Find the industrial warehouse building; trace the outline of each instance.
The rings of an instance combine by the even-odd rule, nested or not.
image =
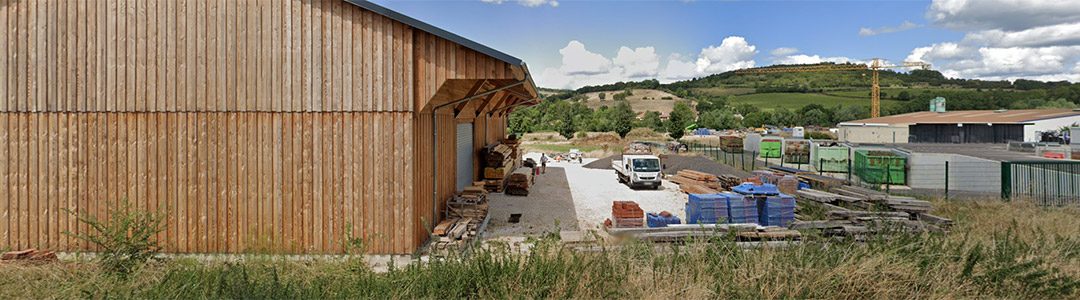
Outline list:
[[[38,248],[65,251],[94,250],[63,232],[84,233],[89,229],[66,211],[103,218],[124,201],[135,207],[162,213],[165,227],[159,238],[168,253],[342,253],[346,237],[363,238],[370,253],[412,253],[424,243],[448,196],[476,175],[475,151],[504,137],[507,114],[517,106],[530,104],[538,94],[523,61],[366,1],[101,1],[4,1],[0,9],[0,99],[0,249]]]
[[[1080,124],[1080,110],[1068,109],[1031,109],[1029,110],[978,110],[939,112],[927,111],[850,121],[838,124],[838,138],[843,141],[857,143],[1005,143],[1011,141],[1039,142],[1040,132],[1060,129],[1075,124]]]

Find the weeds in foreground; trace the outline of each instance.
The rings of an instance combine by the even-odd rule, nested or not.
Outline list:
[[[64,233],[75,238],[85,241],[98,248],[97,258],[102,270],[106,273],[124,278],[157,254],[161,248],[154,237],[162,231],[161,218],[154,213],[132,208],[127,200],[123,200],[120,207],[110,209],[107,219],[101,220],[92,215],[77,214],[71,211],[67,212],[77,218],[79,222],[87,224],[92,231],[84,234],[74,234],[67,230]]]
[[[477,247],[471,256],[440,259],[395,268],[383,274],[340,261],[245,260],[241,262],[203,262],[181,259],[135,269],[129,280],[114,280],[102,275],[102,266],[68,263],[58,266],[0,266],[0,286],[16,287],[0,290],[0,298],[25,298],[37,291],[52,291],[57,298],[172,298],[178,295],[188,298],[676,298],[1079,298],[1080,258],[1076,245],[1080,245],[1080,220],[1075,219],[1076,210],[1044,209],[1007,204],[945,204],[946,217],[966,216],[949,235],[895,233],[872,238],[863,243],[810,236],[801,244],[785,247],[747,249],[725,238],[689,242],[684,245],[655,245],[641,243],[583,251],[566,248],[553,234],[535,239],[531,253],[513,253],[504,247]],[[1001,217],[1003,209],[1011,212],[1009,217]]]

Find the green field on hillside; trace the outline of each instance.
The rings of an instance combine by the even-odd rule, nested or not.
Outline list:
[[[694,93],[703,95],[716,96],[728,96],[750,94],[755,92],[755,88],[739,87],[710,87],[708,88],[695,88],[691,89]]]
[[[753,94],[733,96],[729,99],[729,104],[734,105],[746,103],[756,106],[764,110],[772,110],[782,107],[792,110],[796,110],[808,104],[814,103],[822,105],[826,107],[832,107],[838,105],[855,105],[870,106],[869,97],[861,99],[820,94],[788,93],[760,93],[758,94]],[[884,106],[900,103],[903,101],[889,100],[881,100]]]
[[[881,91],[883,99],[887,99],[896,98],[901,92],[906,91],[913,96],[926,92],[932,93],[935,91],[952,91],[963,90],[961,89],[928,88],[883,88]],[[870,91],[869,89],[859,89],[857,90],[827,91],[823,93],[825,94],[833,96],[850,97],[855,97],[869,99]]]

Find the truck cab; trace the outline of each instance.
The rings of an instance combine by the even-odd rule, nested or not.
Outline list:
[[[661,185],[661,165],[660,160],[657,156],[651,155],[623,155],[622,160],[612,160],[612,167],[616,172],[619,181],[626,184],[632,188],[639,187],[647,187],[653,189],[658,189]]]

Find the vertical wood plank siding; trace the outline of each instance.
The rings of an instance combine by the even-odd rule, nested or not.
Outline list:
[[[450,109],[438,112],[439,158],[431,156],[431,101],[449,79],[521,79],[519,68],[348,3],[328,0],[246,1],[169,0],[170,1],[0,1],[0,248],[40,248],[67,251],[95,249],[62,233],[85,233],[89,228],[64,211],[104,218],[123,203],[163,214],[165,229],[158,237],[171,253],[341,253],[347,233],[363,238],[372,253],[411,253],[425,240],[432,225],[432,163],[438,161],[439,198],[444,199],[453,192],[455,119]],[[488,130],[477,147],[495,141],[505,133],[505,117],[482,115],[473,121]]]

